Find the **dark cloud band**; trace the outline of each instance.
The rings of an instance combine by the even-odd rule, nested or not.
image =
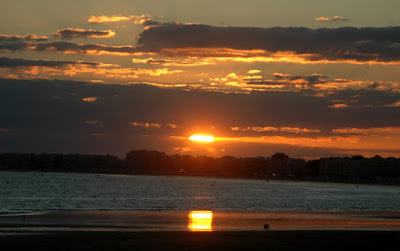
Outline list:
[[[66,52],[84,54],[99,54],[103,53],[116,54],[130,55],[136,53],[137,51],[136,47],[128,45],[124,46],[109,46],[98,44],[77,44],[77,43],[58,41],[60,42],[38,43],[23,42],[5,43],[0,43],[0,50],[11,51],[27,50],[36,51],[53,51],[62,53]]]
[[[310,62],[326,61],[333,62],[387,63],[400,63],[400,27],[362,28],[347,27],[331,29],[311,29],[302,27],[294,28],[284,28],[280,27],[270,28],[238,27],[219,27],[197,24],[165,23],[147,26],[140,35],[136,46],[110,46],[99,44],[79,44],[68,42],[32,42],[25,39],[9,39],[5,42],[0,39],[0,50],[15,51],[19,50],[50,51],[89,54],[98,54],[137,55],[143,53],[159,53],[171,56],[222,57],[278,57],[280,53],[289,53],[293,56],[299,56],[302,60]],[[61,30],[59,36],[66,38],[80,35],[84,37],[96,32],[107,34],[108,31],[71,31]]]
[[[29,34],[24,36],[14,35],[1,35],[0,33],[0,42],[17,42],[26,41],[39,42],[43,42],[48,40],[49,39],[45,36],[40,36],[40,37],[34,34]]]
[[[368,61],[374,60],[386,62],[400,60],[400,27],[368,28],[359,28],[347,27],[331,29],[311,29],[302,27],[294,28],[284,28],[280,27],[270,28],[238,27],[219,27],[197,24],[166,23],[147,27],[141,34],[138,41],[138,45],[141,50],[157,52],[166,49],[197,48],[228,48],[240,50],[265,50],[269,52],[291,51],[300,54],[309,54],[309,60],[345,60]]]
[[[97,66],[101,64],[96,62],[72,61],[58,61],[40,60],[36,60],[18,59],[14,58],[0,57],[0,68],[7,68],[28,67],[36,66],[45,67],[56,67],[54,68],[74,65],[78,65]]]

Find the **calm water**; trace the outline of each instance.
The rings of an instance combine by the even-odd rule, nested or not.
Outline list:
[[[0,212],[24,211],[29,210],[92,209],[172,210],[191,210],[195,209],[256,211],[271,210],[400,210],[400,187],[320,183],[304,182],[282,182],[274,181],[219,179],[207,178],[132,176],[87,174],[0,172]]]

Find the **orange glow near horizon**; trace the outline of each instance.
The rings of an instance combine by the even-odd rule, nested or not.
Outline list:
[[[377,154],[383,156],[397,156],[400,150],[398,142],[400,141],[400,127],[390,127],[386,128],[371,128],[367,129],[349,128],[334,129],[331,135],[311,136],[304,135],[300,136],[283,135],[267,136],[242,136],[230,137],[214,136],[212,142],[213,147],[208,149],[218,149],[224,149],[223,155],[226,154],[225,149],[230,144],[235,145],[243,143],[250,144],[278,144],[305,147],[313,147],[327,149],[332,148],[340,150],[343,152],[369,152],[370,154],[366,153],[366,157],[372,157]],[[181,147],[187,147],[195,152],[204,152],[205,149],[194,146],[181,145]],[[186,141],[189,139],[184,136],[169,136],[172,140]],[[207,146],[211,142],[207,142],[203,145]],[[203,143],[200,141],[194,141],[194,143]],[[241,128],[233,128],[238,130]],[[381,141],[383,137],[385,140]],[[288,129],[287,131],[293,132]]]
[[[214,141],[214,137],[210,135],[195,134],[191,136],[190,135],[189,140],[201,143],[210,143]]]
[[[191,231],[212,231],[212,223],[213,215],[212,211],[190,211],[188,216],[189,218],[188,229]]]

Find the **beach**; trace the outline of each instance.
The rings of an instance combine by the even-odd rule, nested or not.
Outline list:
[[[49,173],[22,173],[2,172],[0,187],[0,236],[1,250],[41,249],[46,250],[225,250],[315,250],[372,249],[395,250],[400,234],[400,205],[398,201],[399,188],[381,186],[292,182],[196,178],[132,176]]]
[[[400,212],[332,212],[322,211],[307,212],[303,211],[269,212],[212,212],[211,218],[201,216],[202,212],[209,215],[210,211],[195,211],[200,216],[198,221],[191,219],[192,212],[160,211],[49,211],[0,215],[0,241],[4,250],[36,249],[53,250],[156,250],[311,250],[327,250],[372,249],[397,250],[398,239],[400,238]]]
[[[34,234],[19,233],[15,234],[0,234],[0,239],[2,250],[30,250],[34,249],[49,250],[380,250],[398,250],[399,232],[383,231],[262,231],[184,232],[177,232],[57,232],[46,232]]]

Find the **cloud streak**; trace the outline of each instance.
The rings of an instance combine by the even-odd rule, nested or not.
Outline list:
[[[124,46],[108,46],[100,44],[79,44],[68,42],[52,42],[50,43],[41,43],[25,47],[26,50],[41,51],[53,51],[63,53],[89,54],[101,54],[122,55],[124,56],[138,54],[135,46],[126,45]]]
[[[333,128],[332,133],[340,134],[357,135],[365,135],[372,136],[381,135],[381,136],[393,134],[400,135],[400,127],[393,127],[373,128],[355,128],[347,127],[345,128],[334,129]]]
[[[395,102],[391,104],[387,104],[384,106],[389,107],[400,107],[400,101],[396,101],[398,102]]]
[[[245,127],[231,127],[230,129],[233,131],[243,131],[241,132],[251,131],[260,133],[271,132],[282,132],[299,134],[312,133],[320,133],[320,130],[314,129],[303,128],[293,127],[279,127],[281,128],[270,126],[249,126]]]
[[[67,28],[59,30],[57,32],[53,33],[54,36],[59,37],[66,39],[77,38],[110,38],[115,36],[116,34],[114,31],[110,30],[94,30],[90,29],[70,28]]]
[[[102,62],[82,61],[63,61],[41,60],[18,59],[14,58],[0,57],[0,76],[2,77],[18,79],[52,79],[56,78],[71,79],[86,79],[94,83],[104,83],[104,80],[93,80],[94,76],[116,83],[124,83],[138,79],[149,80],[156,79],[162,76],[177,74],[184,72],[181,70],[171,70],[167,68],[150,69],[134,68],[125,68],[118,65],[101,63]]]
[[[143,59],[133,58],[132,61],[135,64],[141,64],[158,65],[167,66],[165,67],[174,66],[186,67],[197,66],[212,65],[216,63],[201,61],[201,60],[181,59],[168,59],[158,58],[160,59],[152,58],[145,58]]]
[[[63,41],[47,42],[46,43],[47,37],[41,37],[31,36],[27,38],[18,36],[0,35],[0,51],[11,51],[11,52],[28,50],[29,51],[50,51],[62,53],[85,54],[108,54],[124,56],[134,55],[138,56],[143,54],[143,52],[138,51],[135,46],[130,45],[114,46],[109,46],[101,44],[81,44]],[[112,30],[99,31],[78,29],[64,29],[56,32],[56,36],[64,36],[64,38],[83,37],[101,37],[105,38],[116,35]],[[145,53],[148,55],[152,55],[152,53]]]
[[[88,23],[94,24],[107,23],[115,23],[120,22],[134,20],[132,21],[136,24],[144,24],[152,20],[152,16],[148,14],[141,14],[143,15],[138,15],[124,16],[120,15],[106,16],[105,15],[99,16],[90,16],[88,20]]]
[[[86,97],[82,99],[83,102],[90,103],[97,101],[98,97]]]
[[[44,67],[62,67],[76,65],[97,66],[101,66],[102,64],[97,62],[77,61],[62,61],[40,60],[35,60],[21,59],[4,57],[0,57],[0,68],[8,68],[29,67],[35,66]]]
[[[331,18],[326,17],[323,16],[313,19],[318,22],[342,22],[349,21],[349,19],[339,16],[335,16]]]
[[[0,34],[0,42],[17,42],[26,41],[39,42],[43,42],[48,40],[48,37],[44,36],[38,36],[34,34],[29,34],[24,36],[14,35],[4,35]]]

